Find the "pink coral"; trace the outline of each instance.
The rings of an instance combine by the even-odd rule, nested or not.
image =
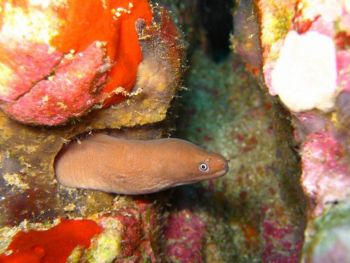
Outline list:
[[[338,84],[341,89],[346,91],[350,91],[350,66],[349,68],[350,62],[350,52],[346,50],[341,50],[337,52],[337,62],[338,80]]]
[[[105,63],[103,50],[94,44],[82,52],[77,54],[73,59],[65,58],[57,65],[55,75],[40,81],[34,85],[23,95],[14,102],[9,103],[3,106],[3,109],[12,116],[16,116],[16,119],[25,123],[30,123],[34,120],[47,125],[54,125],[65,122],[69,118],[73,116],[80,116],[99,101],[96,97],[97,89],[95,91],[91,88],[102,84],[106,78],[105,72],[99,72]]]
[[[202,242],[204,235],[205,231],[205,227],[204,223],[201,218],[194,214],[190,211],[184,208],[184,210],[177,212],[171,214],[168,219],[168,226],[165,231],[165,236],[167,240],[166,254],[167,258],[168,258],[175,262],[181,262],[185,263],[196,262],[202,262],[202,256],[201,252],[202,248]]]
[[[343,200],[350,192],[350,178],[348,166],[345,158],[345,154],[343,148],[333,135],[328,132],[324,132],[322,133],[315,133],[308,135],[306,141],[302,147],[301,156],[302,154],[302,165],[303,171],[301,180],[305,193],[314,201],[316,206],[314,212],[315,216],[319,214],[324,210],[324,205],[328,202],[333,202]]]
[[[299,261],[300,254],[303,242],[303,239],[299,238],[299,240],[295,237],[299,234],[295,231],[295,227],[291,225],[282,226],[281,227],[277,221],[268,220],[266,219],[263,223],[263,236],[265,243],[262,258],[263,262],[286,263],[295,263]]]

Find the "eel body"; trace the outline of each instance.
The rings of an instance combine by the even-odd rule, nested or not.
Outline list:
[[[55,166],[56,177],[61,184],[70,187],[92,189],[122,194],[142,194],[156,192],[174,186],[193,183],[222,176],[228,171],[228,166],[227,162],[221,155],[207,151],[189,142],[183,140],[170,138],[166,139],[150,140],[132,140],[116,138],[108,135],[98,134],[89,137],[79,143],[73,143],[57,158]]]

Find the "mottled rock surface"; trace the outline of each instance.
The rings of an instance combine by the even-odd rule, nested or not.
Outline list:
[[[45,229],[50,233],[50,228],[58,224],[62,218],[83,218],[97,222],[103,229],[100,235],[93,237],[90,250],[76,248],[70,258],[71,262],[76,262],[80,258],[95,258],[95,262],[105,262],[101,258],[111,245],[115,250],[111,255],[107,255],[109,262],[115,259],[130,262],[149,259],[153,262],[162,255],[157,249],[159,240],[159,226],[158,219],[163,216],[159,211],[166,198],[156,204],[151,200],[124,198],[101,192],[64,188],[55,181],[54,168],[55,159],[62,148],[72,140],[81,140],[93,133],[103,132],[126,138],[149,139],[162,137],[167,131],[168,125],[163,123],[172,99],[181,82],[183,58],[183,46],[181,36],[165,8],[158,6],[153,8],[153,22],[149,25],[139,25],[138,40],[142,49],[142,61],[137,67],[137,74],[132,91],[124,93],[124,101],[110,107],[99,107],[87,114],[84,107],[91,102],[90,97],[83,103],[84,113],[76,115],[70,111],[50,107],[50,113],[36,104],[48,94],[55,99],[60,99],[61,95],[79,109],[80,105],[75,99],[86,99],[82,87],[86,90],[95,87],[88,84],[92,80],[101,85],[104,79],[96,80],[96,68],[100,72],[104,55],[98,56],[101,46],[91,44],[86,51],[77,52],[74,62],[65,56],[57,67],[54,77],[40,80],[26,95],[12,93],[12,87],[0,81],[2,91],[6,90],[6,98],[1,97],[3,109],[0,113],[0,197],[1,253],[5,252],[15,234],[21,231]],[[35,81],[30,77],[36,73],[36,64],[42,64],[40,55],[37,61],[35,52],[28,57],[28,49],[23,57],[19,49],[18,60],[25,59],[31,63],[22,76],[12,75],[17,80]],[[18,250],[19,255],[25,259],[28,251],[34,251],[40,259],[44,253],[49,253],[48,248],[40,247],[36,248],[32,247],[27,251]],[[42,123],[27,121],[27,113],[32,116],[36,114],[42,120],[52,121],[51,114],[58,116],[59,120],[52,123]],[[18,116],[26,119],[16,118],[10,114],[10,108],[15,110],[18,100],[25,100],[29,107],[24,104],[18,105]],[[50,89],[56,85],[60,88],[76,89],[77,93],[70,93],[57,89]],[[55,64],[60,57],[54,57],[46,63]],[[17,120],[36,125],[30,127]],[[36,52],[48,52],[39,47]],[[111,227],[104,221],[113,221]],[[17,103],[11,103],[12,95]],[[83,80],[77,75],[84,73]],[[46,127],[54,124],[60,127]],[[14,55],[9,51],[3,54]]]
[[[273,96],[278,96],[285,108],[291,113],[295,139],[299,143],[302,168],[301,183],[308,202],[308,224],[305,234],[306,238],[304,260],[308,262],[346,262],[347,241],[339,233],[340,229],[347,229],[337,218],[336,214],[346,215],[349,201],[349,156],[348,143],[350,136],[348,126],[349,102],[348,98],[349,70],[348,58],[350,53],[349,46],[349,23],[350,11],[348,1],[335,1],[331,0],[321,1],[267,1],[252,1],[248,4],[241,4],[236,18],[243,27],[238,27],[234,42],[237,52],[241,54],[250,68],[260,65],[255,72],[264,84],[265,89]],[[252,29],[252,39],[246,32],[247,27]],[[251,45],[245,45],[245,38]]]
[[[180,112],[188,117],[184,120],[180,118],[179,127],[179,134],[211,150],[221,152],[229,161],[230,171],[224,178],[190,188],[179,190],[174,198],[175,207],[168,222],[169,250],[170,256],[182,262],[190,262],[191,256],[200,262],[263,262],[296,262],[300,259],[305,223],[305,203],[302,190],[299,184],[300,174],[298,155],[294,150],[294,142],[288,114],[273,100],[266,96],[260,89],[257,81],[244,69],[244,65],[237,56],[228,57],[225,61],[217,64],[201,51],[197,51],[193,57],[187,85],[191,90],[183,93],[185,103]],[[176,229],[183,229],[178,226],[182,222],[186,229],[179,239],[170,234]],[[181,244],[189,244],[191,253],[186,252],[180,255],[174,252],[182,250]],[[202,244],[196,240],[202,236]],[[197,235],[189,234],[196,229]],[[200,249],[202,254],[196,253]]]

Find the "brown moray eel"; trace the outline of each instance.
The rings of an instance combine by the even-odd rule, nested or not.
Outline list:
[[[193,183],[222,176],[227,173],[228,169],[227,161],[219,154],[209,152],[189,142],[183,140],[170,138],[166,139],[150,140],[131,140],[115,138],[107,135],[100,134],[91,136],[79,143],[74,143],[68,146],[64,153],[57,159],[55,167],[56,175],[59,182],[64,185],[70,187],[92,189],[122,194],[143,194],[155,192],[174,186]]]

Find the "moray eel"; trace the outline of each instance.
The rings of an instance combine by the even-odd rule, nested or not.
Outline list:
[[[194,183],[199,181],[211,179],[222,176],[228,172],[228,163],[221,155],[207,151],[189,142],[179,139],[172,138],[153,140],[134,140],[122,139],[106,135],[100,134],[91,136],[79,143],[74,143],[68,146],[66,150],[57,158],[55,166],[56,177],[61,184],[68,187],[91,189],[114,193],[131,195],[151,193],[175,186]]]

